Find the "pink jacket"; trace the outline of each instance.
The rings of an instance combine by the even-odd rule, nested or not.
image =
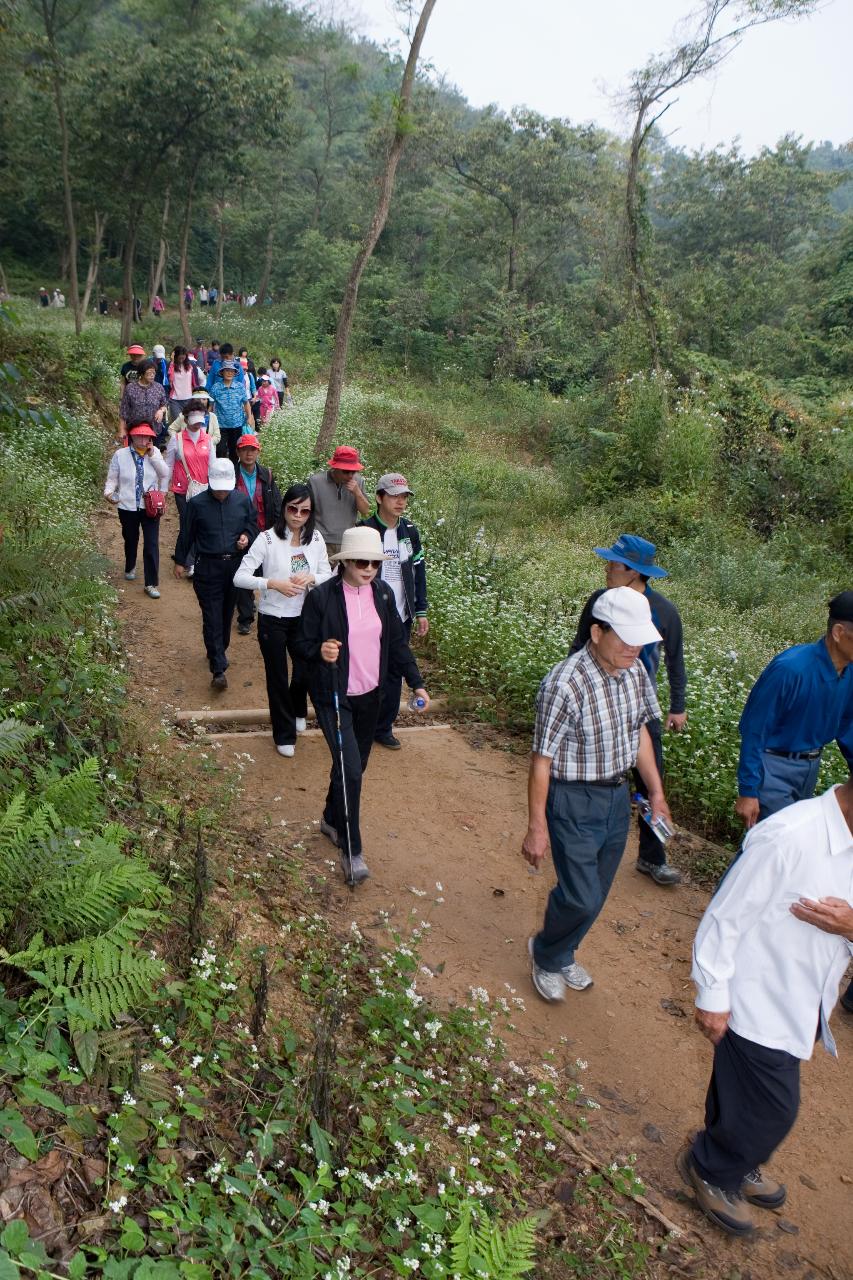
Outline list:
[[[265,422],[271,417],[272,413],[279,409],[279,403],[278,394],[274,387],[267,384],[258,387],[258,398],[261,408],[260,414],[261,420]]]
[[[202,484],[208,484],[208,472],[210,460],[215,457],[215,450],[209,435],[204,431],[200,431],[197,441],[194,444],[185,430],[181,435],[181,442],[186,462],[186,468],[182,465],[179,455],[175,460],[169,490],[176,494],[185,494],[188,490],[190,478]]]

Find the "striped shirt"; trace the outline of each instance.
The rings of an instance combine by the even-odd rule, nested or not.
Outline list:
[[[579,653],[570,656],[552,668],[542,681],[537,698],[532,751],[552,759],[551,777],[563,781],[604,781],[626,772],[636,763],[641,726],[661,715],[652,683],[643,665],[638,661],[629,669],[612,676],[605,672],[587,644]]]

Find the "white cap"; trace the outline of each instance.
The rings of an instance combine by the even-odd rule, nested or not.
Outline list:
[[[348,529],[343,534],[340,551],[330,557],[330,561],[339,561],[360,559],[371,560],[383,560],[391,558],[385,555],[381,536],[378,530],[365,526],[359,526]]]
[[[152,351],[153,356],[157,358],[165,358],[165,348],[162,344],[157,344],[153,346]]]
[[[625,585],[604,591],[595,602],[592,609],[593,619],[607,623],[624,643],[633,646],[641,646],[662,641],[663,638],[652,622],[650,607],[645,594]]]
[[[187,413],[187,424],[191,426],[203,423],[206,415],[198,410]]]
[[[226,491],[235,490],[236,480],[234,466],[228,458],[212,460],[209,465],[208,482],[211,490]]]

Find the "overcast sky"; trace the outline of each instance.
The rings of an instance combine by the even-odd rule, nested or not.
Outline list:
[[[694,0],[438,0],[421,55],[460,89],[473,105],[528,106],[545,115],[595,122],[624,133],[627,125],[610,101],[631,70],[668,45],[675,24],[694,7]],[[853,0],[825,0],[817,14],[805,20],[774,24],[751,33],[716,75],[684,89],[662,123],[673,145],[689,148],[711,147],[740,137],[744,149],[751,153],[791,131],[813,141],[828,139],[840,145],[853,137]],[[337,15],[380,44],[401,39],[392,0],[321,0],[310,7]]]

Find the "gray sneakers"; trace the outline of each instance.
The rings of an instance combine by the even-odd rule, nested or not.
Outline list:
[[[533,951],[533,937],[528,939],[528,951],[531,962],[531,977],[534,987],[539,995],[548,1002],[559,1002],[565,999],[565,983],[562,973],[544,970],[536,964]]]
[[[328,823],[321,817],[319,828],[320,832],[326,836],[336,848],[340,845],[337,830]]]
[[[350,860],[345,851],[340,850],[340,859],[346,883],[351,886],[356,886],[369,878],[370,872],[362,855],[356,855]]]
[[[681,883],[682,879],[681,873],[676,869],[665,863],[657,864],[638,858],[636,864],[637,871],[652,878],[656,884],[666,887],[670,887]]]
[[[576,962],[564,967],[561,971],[562,978],[567,986],[573,990],[582,991],[593,985],[593,979],[583,966]]]

